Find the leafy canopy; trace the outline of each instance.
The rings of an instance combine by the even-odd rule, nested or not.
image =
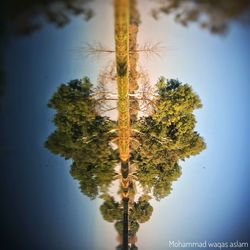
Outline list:
[[[202,137],[194,130],[196,122],[193,112],[194,110],[202,107],[200,99],[193,91],[191,87],[187,84],[183,84],[177,80],[168,80],[162,77],[157,84],[157,94],[154,101],[154,112],[149,116],[140,118],[137,122],[134,127],[139,131],[138,135],[139,145],[132,150],[131,155],[131,161],[136,164],[137,168],[136,174],[142,187],[148,192],[152,192],[156,199],[158,200],[168,195],[171,190],[171,183],[176,180],[181,174],[181,169],[178,162],[187,158],[193,155],[199,154],[206,146]]]
[[[110,146],[110,131],[116,124],[106,117],[99,116],[95,110],[95,101],[92,97],[91,84],[88,78],[84,78],[80,80],[73,80],[66,84],[62,84],[54,94],[48,104],[49,107],[55,109],[56,113],[54,117],[54,123],[56,127],[55,131],[50,135],[45,143],[45,147],[49,149],[53,153],[72,160],[71,171],[71,175],[80,182],[80,188],[82,192],[90,198],[94,198],[98,195],[100,191],[107,189],[114,175],[114,168],[118,158],[117,151]]]
[[[131,236],[136,235],[136,234],[139,229],[140,225],[140,223],[144,223],[148,221],[150,218],[152,214],[153,210],[153,208],[148,201],[149,199],[144,195],[139,198],[137,202],[133,202],[130,209],[129,214],[128,222],[129,224],[129,236]],[[115,223],[115,227],[117,231],[121,236],[123,232],[123,209],[121,204],[120,203],[115,201],[113,197],[107,195],[106,194],[104,203],[100,206],[100,210],[104,220]]]

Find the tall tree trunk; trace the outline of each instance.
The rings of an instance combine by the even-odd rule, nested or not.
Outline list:
[[[123,214],[123,250],[128,250],[128,204],[129,198],[123,198],[123,205],[124,209]]]

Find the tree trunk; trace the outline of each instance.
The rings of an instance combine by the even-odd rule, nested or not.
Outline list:
[[[128,250],[128,204],[129,198],[123,198],[123,205],[124,209],[123,214],[123,248],[121,249],[125,250]]]

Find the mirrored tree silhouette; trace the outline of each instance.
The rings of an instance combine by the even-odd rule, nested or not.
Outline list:
[[[50,135],[45,143],[45,147],[49,149],[53,153],[72,160],[71,169],[70,174],[79,181],[81,190],[84,194],[93,199],[103,190],[107,189],[115,173],[114,168],[118,160],[118,155],[117,150],[113,149],[110,144],[111,136],[109,132],[115,126],[115,122],[111,121],[108,117],[103,117],[99,116],[95,109],[95,101],[91,96],[91,89],[92,85],[87,77],[80,80],[73,80],[66,84],[61,84],[57,91],[52,97],[48,103],[48,107],[55,109],[56,113],[53,121],[56,127],[55,131]]]
[[[116,249],[124,249],[124,240],[128,244],[126,249],[136,249],[137,233],[141,223],[145,223],[150,219],[153,209],[149,202],[151,197],[160,200],[171,193],[172,182],[177,180],[181,174],[180,162],[193,155],[200,153],[206,146],[201,136],[194,130],[196,122],[193,111],[202,107],[201,101],[188,84],[183,84],[177,80],[160,78],[156,85],[156,89],[150,103],[152,111],[149,115],[134,119],[131,136],[134,141],[131,145],[129,162],[124,165],[119,159],[117,145],[114,141],[117,135],[116,131],[117,123],[104,116],[101,116],[96,108],[99,100],[95,100],[96,92],[87,77],[78,80],[73,80],[66,84],[61,84],[48,103],[48,107],[53,108],[56,112],[54,116],[55,131],[50,135],[45,143],[45,147],[53,153],[72,160],[70,171],[72,177],[79,181],[79,187],[82,193],[92,199],[99,197],[104,200],[100,210],[104,220],[113,223],[118,235],[119,244]],[[116,180],[120,180],[120,187],[117,193],[117,197],[112,197],[109,193],[109,187]],[[137,188],[141,189],[139,193],[140,197],[135,201]],[[116,166],[121,166],[118,171]]]
[[[8,1],[4,0],[1,7],[0,14],[3,20],[3,24],[7,26],[12,33],[19,35],[26,35],[38,30],[42,28],[46,23],[50,23],[58,27],[63,27],[68,24],[74,15],[82,15],[83,19],[88,20],[92,18],[94,13],[92,9],[89,6],[90,0],[46,0],[48,1],[40,0],[30,0],[20,1],[16,0]]]
[[[91,199],[98,198],[103,199],[103,204],[99,207],[104,220],[113,223],[118,235],[117,237],[119,244],[116,249],[137,249],[137,233],[141,224],[149,221],[154,209],[148,201],[152,198],[159,200],[168,196],[171,192],[172,183],[181,176],[181,161],[198,154],[205,149],[206,145],[203,139],[195,129],[196,120],[193,112],[202,107],[201,100],[188,84],[184,84],[177,80],[161,77],[155,85],[151,83],[146,73],[137,68],[139,52],[152,52],[152,46],[142,48],[138,47],[137,40],[138,27],[140,23],[140,16],[136,6],[136,0],[114,0],[114,10],[115,50],[107,50],[102,47],[98,48],[90,47],[88,51],[95,53],[115,53],[115,62],[105,71],[101,73],[97,85],[93,86],[87,77],[77,80],[73,80],[66,84],[61,84],[56,92],[49,101],[48,106],[56,111],[54,118],[55,130],[48,138],[44,145],[52,152],[72,161],[70,172],[73,178],[79,181],[79,187],[82,193]],[[118,121],[114,121],[103,115],[108,111],[118,109]],[[111,195],[111,187],[117,181],[119,181],[119,187],[115,195]],[[112,88],[111,82],[116,82],[116,93],[111,92]],[[116,101],[116,106],[112,107],[110,101]]]
[[[180,162],[193,155],[199,154],[206,146],[202,137],[194,130],[196,122],[193,110],[203,107],[197,94],[194,93],[191,87],[187,84],[183,84],[177,80],[160,78],[156,86],[157,88],[154,99],[152,99],[153,112],[148,116],[139,118],[134,125],[134,136],[138,141],[133,145],[132,143],[131,163],[136,166],[136,175],[140,183],[148,192],[152,192],[154,196],[157,200],[163,198],[171,192],[171,183],[179,178],[181,174]]]
[[[209,30],[211,33],[220,34],[224,34],[228,29],[233,21],[236,21],[245,24],[249,25],[250,23],[249,15],[250,11],[250,2],[247,0],[205,0],[165,0],[156,2],[156,8],[152,9],[152,14],[155,19],[158,19],[161,13],[168,15],[173,14],[176,22],[184,26],[187,26],[192,23],[197,23],[201,28]]]

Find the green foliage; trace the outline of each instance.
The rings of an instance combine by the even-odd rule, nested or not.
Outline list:
[[[123,211],[119,203],[115,201],[113,197],[109,196],[108,197],[100,207],[100,210],[104,220],[109,221],[107,222],[112,222],[120,220],[122,220],[122,215]],[[122,226],[121,229],[122,231]]]
[[[148,201],[149,197],[147,196],[143,196],[139,198],[138,202],[133,203],[131,208],[130,208],[128,221],[129,225],[129,236],[132,236],[136,234],[139,229],[140,223],[142,223],[147,222],[150,218],[152,214],[153,210],[153,208]],[[104,203],[100,206],[100,210],[104,220],[108,221],[109,222],[115,222],[115,227],[117,231],[121,236],[123,232],[123,209],[121,205],[117,202],[115,201],[113,197],[112,197],[108,195],[102,198],[106,199],[105,200]]]
[[[54,119],[54,123],[56,127],[55,131],[50,135],[45,143],[45,147],[49,149],[52,153],[57,154],[67,159],[71,159],[73,162],[71,166],[71,175],[80,182],[80,188],[82,192],[90,198],[94,198],[98,195],[100,191],[108,187],[111,182],[114,175],[114,167],[118,160],[118,153],[109,144],[111,136],[109,132],[116,124],[106,117],[99,116],[95,110],[95,101],[91,96],[91,89],[92,85],[87,77],[80,80],[73,80],[66,84],[61,84],[57,91],[52,97],[48,104],[49,107],[55,109],[56,113]]]
[[[176,124],[177,122],[181,122],[186,116],[191,114],[194,110],[202,107],[202,105],[198,95],[195,94],[192,89],[188,84],[182,84],[177,80],[172,79],[168,80],[162,77],[161,77],[156,85],[159,96],[156,101],[157,112],[152,115],[153,119],[157,122],[161,122],[162,125],[168,126],[172,124]],[[191,121],[192,126],[195,122],[193,116],[192,117],[193,121]],[[193,127],[190,128],[192,131]]]
[[[133,236],[137,234],[136,233],[138,232],[140,226],[137,220],[135,219],[137,218],[133,219],[129,218],[129,236]]]
[[[116,224],[114,225],[116,230],[120,236],[121,235],[123,234],[123,222],[124,221],[120,220],[114,223]]]
[[[158,200],[168,195],[171,191],[171,183],[176,180],[181,174],[181,170],[178,161],[200,153],[206,146],[201,136],[194,130],[196,122],[193,112],[194,110],[202,107],[201,101],[188,84],[183,84],[177,80],[168,80],[164,78],[160,78],[157,84],[157,92],[158,96],[154,99],[155,105],[155,110],[150,116],[140,118],[134,127],[140,132],[139,136],[140,144],[137,149],[132,151],[131,156],[131,161],[137,164],[137,175],[142,186],[148,192],[152,191],[154,196]]]
[[[133,204],[133,207],[130,213],[130,219],[131,221],[136,220],[140,223],[144,223],[148,221],[150,218],[152,214],[153,210],[153,208],[147,200],[143,199],[143,197],[140,197],[138,201]]]

